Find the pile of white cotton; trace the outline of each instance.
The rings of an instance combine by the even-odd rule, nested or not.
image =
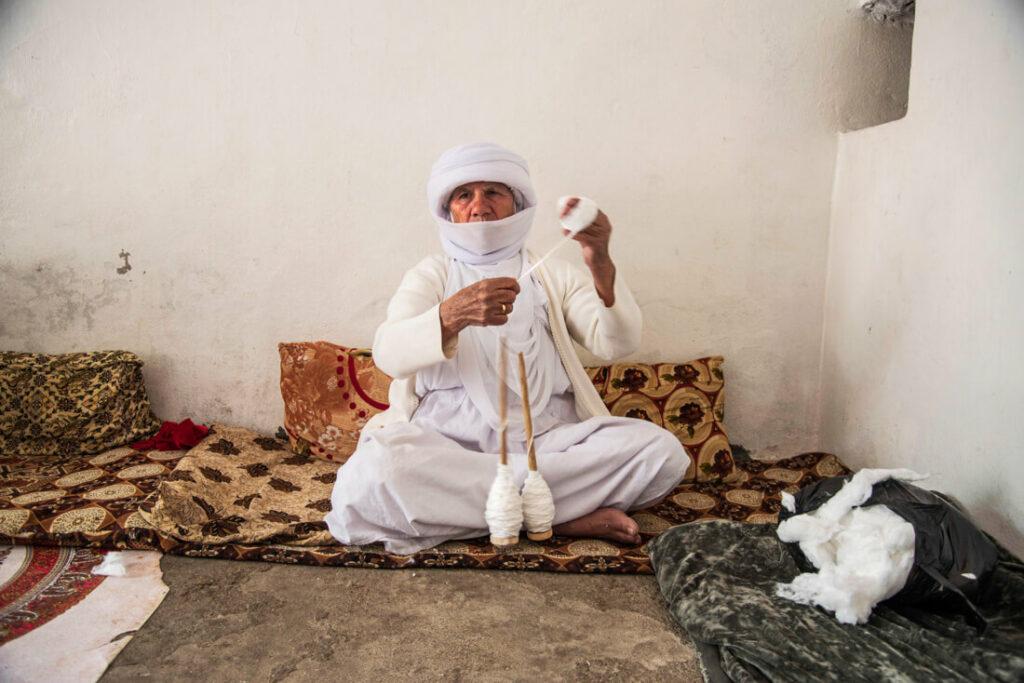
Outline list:
[[[778,537],[785,542],[798,542],[802,551],[819,572],[799,574],[790,584],[777,584],[777,595],[804,604],[815,604],[835,613],[838,622],[852,624],[866,622],[876,604],[898,593],[903,587],[913,566],[915,539],[914,527],[884,505],[859,506],[870,498],[874,484],[889,479],[915,481],[926,477],[910,470],[865,469],[858,472],[830,500],[813,512],[789,517],[777,527]],[[783,492],[783,504],[790,512],[795,511],[794,497]]]

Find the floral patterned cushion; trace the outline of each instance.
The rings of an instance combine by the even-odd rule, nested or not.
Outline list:
[[[344,462],[355,449],[361,429],[374,414],[387,408],[387,394],[391,379],[374,365],[370,350],[344,347],[327,342],[280,343],[282,396],[285,404],[285,428],[294,451],[337,462]],[[617,364],[586,369],[611,414],[648,420],[673,432],[691,455],[691,466],[686,475],[685,481],[729,480],[735,473],[735,465],[724,427],[724,381],[721,357],[709,357],[681,364]]]
[[[350,348],[321,341],[278,344],[281,361],[281,388],[285,409],[285,428],[293,451],[332,461],[344,462],[355,449],[361,430],[369,418],[388,407],[388,389],[392,379],[375,367],[369,350]]]

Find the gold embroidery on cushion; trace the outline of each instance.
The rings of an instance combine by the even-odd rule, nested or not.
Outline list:
[[[13,504],[21,506],[27,506],[53,500],[63,497],[67,492],[59,489],[57,490],[49,490],[29,493],[10,499]]]
[[[30,511],[22,509],[2,509],[0,512],[0,533],[7,535],[14,535],[21,529],[28,520],[30,516]]]
[[[693,491],[685,491],[672,497],[673,501],[682,507],[700,511],[710,510],[715,507],[716,502],[713,497]]]
[[[63,533],[90,532],[98,530],[102,525],[107,516],[106,510],[98,507],[89,507],[71,510],[63,513],[54,518],[48,527],[51,534]]]
[[[725,497],[729,502],[740,505],[753,508],[759,508],[764,498],[764,492],[746,489],[735,489],[726,491]]]
[[[570,543],[566,548],[568,552],[576,556],[608,556],[615,557],[619,555],[619,549],[615,546],[602,540],[592,539],[585,539]]]
[[[662,413],[653,400],[641,393],[627,393],[615,402],[610,409],[612,415],[646,420],[663,427]]]
[[[710,402],[705,394],[691,387],[687,387],[676,390],[665,403],[665,426],[677,436],[684,445],[694,445],[704,442],[711,432],[713,421]]]
[[[122,479],[137,479],[155,476],[159,475],[167,471],[163,465],[156,463],[149,463],[132,466],[116,472],[116,476]]]
[[[55,486],[63,488],[71,488],[94,480],[103,476],[107,473],[102,469],[94,468],[72,473],[58,479],[54,483]]]
[[[793,484],[799,482],[804,473],[801,471],[797,471],[781,468],[772,468],[763,472],[762,476],[768,479]]]
[[[119,483],[106,486],[84,493],[81,497],[85,499],[98,501],[113,500],[135,496],[138,490],[134,485],[126,483]]]

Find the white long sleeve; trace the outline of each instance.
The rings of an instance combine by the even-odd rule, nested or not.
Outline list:
[[[563,261],[552,259],[546,264],[555,282],[564,283],[562,293],[562,309],[568,331],[573,340],[601,359],[610,362],[632,353],[638,349],[641,343],[642,313],[627,285],[620,270],[617,270],[613,289],[615,300],[611,307],[607,307],[598,295],[590,274]]]
[[[590,274],[552,257],[535,272],[544,284],[548,300],[553,336],[572,385],[581,419],[609,414],[572,347],[570,339],[575,341],[597,357],[611,361],[634,352],[640,345],[642,314],[620,272],[616,273],[614,306],[606,307],[596,292]],[[387,308],[387,316],[376,332],[373,349],[374,361],[380,369],[395,379],[389,390],[390,409],[373,417],[366,426],[375,429],[397,421],[409,421],[418,404],[415,388],[415,373],[455,355],[458,336],[443,347],[439,311],[447,279],[447,258],[441,254],[425,259],[407,272]]]
[[[406,273],[398,289],[389,302],[386,319],[376,331],[372,350],[375,365],[396,380],[410,377],[420,370],[452,357],[455,350],[455,342],[443,347],[439,310],[443,296],[445,280],[445,263],[443,259],[433,256],[425,259]]]

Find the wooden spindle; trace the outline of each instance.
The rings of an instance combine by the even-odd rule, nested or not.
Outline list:
[[[507,361],[506,352],[503,339],[499,337],[498,343],[499,399],[499,426],[500,448],[500,464],[507,465],[507,386],[506,382],[507,372]]]
[[[533,434],[532,419],[529,398],[529,392],[526,375],[525,360],[522,351],[518,355],[518,362],[524,423],[528,453],[528,466],[529,470],[537,470],[536,455],[533,440]]]

